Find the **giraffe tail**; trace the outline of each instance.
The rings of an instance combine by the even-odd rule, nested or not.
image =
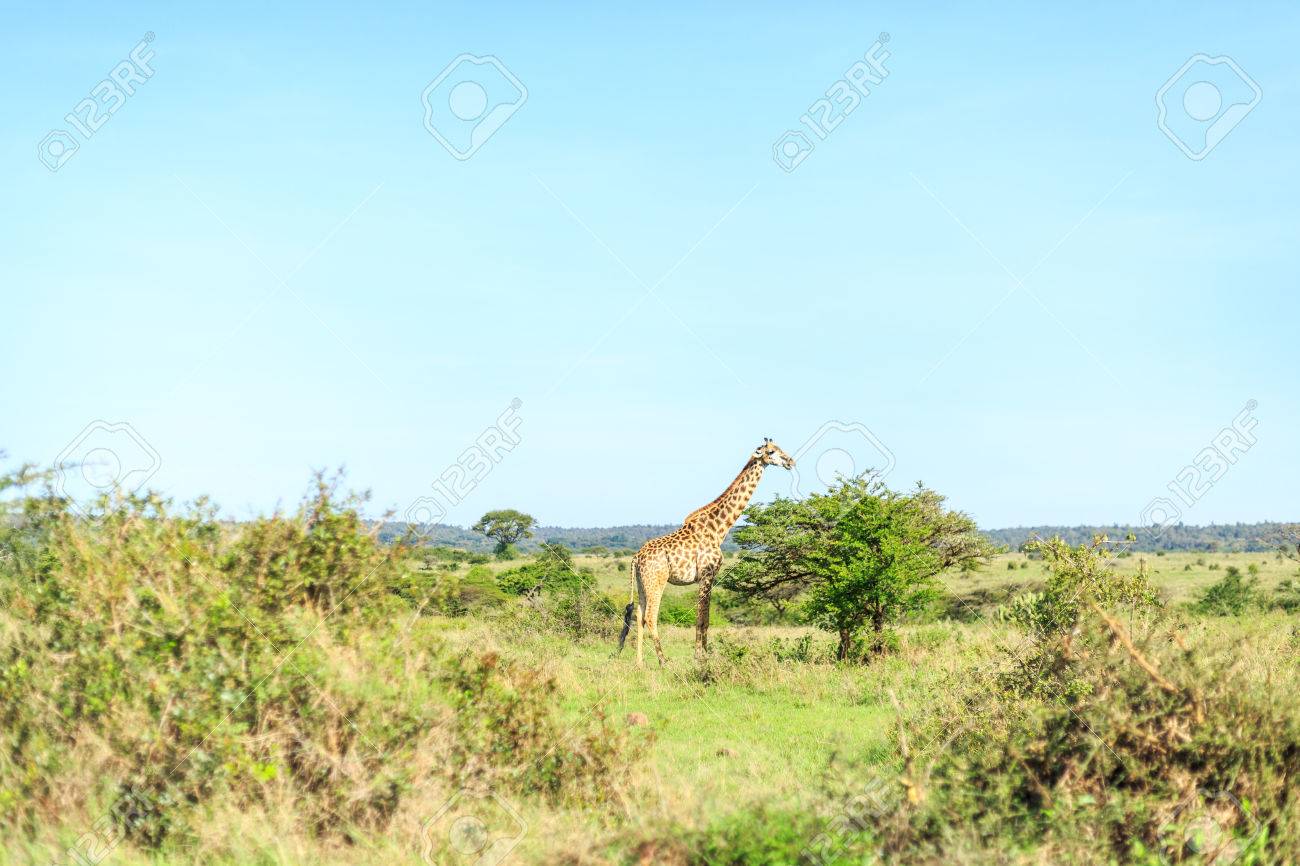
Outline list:
[[[623,619],[623,627],[619,637],[618,652],[621,653],[632,626],[636,599],[637,566],[635,556],[629,568],[630,576],[630,599],[624,610]]]

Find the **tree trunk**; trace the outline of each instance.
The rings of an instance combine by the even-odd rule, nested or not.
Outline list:
[[[847,661],[851,650],[853,633],[848,629],[841,628],[838,633],[839,635],[839,643],[837,651],[837,660],[842,661]]]
[[[581,640],[583,633],[582,602],[581,589],[575,589],[574,596],[575,618],[575,640]]]
[[[878,607],[872,613],[871,621],[873,632],[873,640],[872,651],[874,655],[881,655],[884,651],[884,642],[883,637],[885,626],[884,608]]]

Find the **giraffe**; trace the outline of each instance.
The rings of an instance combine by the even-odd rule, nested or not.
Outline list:
[[[643,667],[643,629],[648,629],[661,666],[665,663],[657,628],[660,604],[667,584],[680,585],[699,584],[696,623],[695,651],[698,658],[706,653],[712,584],[722,563],[721,542],[747,506],[767,466],[773,465],[792,470],[796,462],[768,437],[751,455],[732,483],[713,501],[689,514],[680,528],[670,534],[647,541],[632,560],[630,603],[625,607],[623,629],[619,639],[620,654],[630,630],[634,610],[639,603],[640,613],[637,619],[637,665]]]

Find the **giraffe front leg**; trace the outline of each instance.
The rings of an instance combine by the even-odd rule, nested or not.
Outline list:
[[[707,654],[707,637],[710,620],[711,594],[712,579],[701,580],[697,605],[696,629],[695,638],[695,651],[697,658],[701,659]]]
[[[711,591],[721,558],[719,553],[717,564],[711,563],[705,568],[701,569],[699,594],[697,604],[695,651],[697,659],[702,660],[706,655],[708,650],[707,641],[711,609]]]

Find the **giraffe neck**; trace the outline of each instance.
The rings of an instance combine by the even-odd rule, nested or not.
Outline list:
[[[762,477],[764,466],[760,461],[751,458],[721,495],[707,505],[697,510],[687,517],[683,524],[693,526],[718,546],[748,505]]]

